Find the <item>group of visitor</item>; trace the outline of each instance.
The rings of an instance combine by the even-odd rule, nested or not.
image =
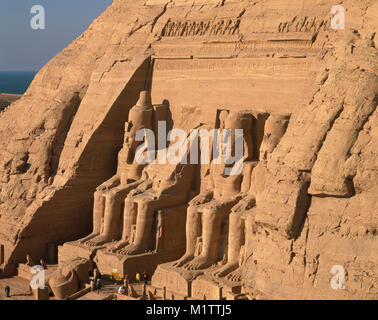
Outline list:
[[[119,287],[118,293],[121,294],[128,294],[129,287],[130,283],[128,278],[127,275],[126,275],[124,279],[124,283]],[[149,276],[146,271],[144,271],[142,277],[145,285],[147,285],[148,284]],[[135,278],[137,283],[139,284],[141,280],[141,275],[138,271]]]
[[[148,275],[145,270],[143,273],[143,280],[145,285],[147,285],[149,276]],[[140,283],[141,279],[141,276],[139,272],[137,272],[136,275],[136,282],[139,283]]]
[[[97,266],[94,270],[94,276],[91,278],[90,285],[92,291],[96,291],[97,289],[98,293],[101,288],[101,279],[102,275],[101,274],[97,268]]]

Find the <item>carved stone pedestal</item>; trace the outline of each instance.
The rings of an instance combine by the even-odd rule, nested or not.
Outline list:
[[[166,288],[166,293],[167,299],[171,299],[171,295],[180,296],[184,297],[186,299],[191,296],[192,286],[192,282],[197,275],[186,271],[181,268],[174,268],[172,262],[169,263],[163,264],[158,266],[152,278],[152,286],[161,289]],[[202,274],[202,272],[197,272],[198,275]]]
[[[169,262],[158,266],[152,278],[152,286],[157,288],[159,295],[163,295],[163,291],[165,287],[167,300],[170,300],[172,295],[174,295],[176,299],[189,300],[233,300],[242,293],[241,282],[234,282],[221,278],[216,278],[211,276],[211,272],[215,270],[214,266],[204,271],[188,271],[182,268],[177,268],[173,267],[173,262]]]
[[[111,275],[117,275],[121,278],[124,278],[126,274],[129,279],[134,282],[137,271],[141,274],[145,271],[150,275],[153,273],[157,265],[167,256],[154,252],[149,252],[141,254],[135,255],[122,255],[109,252],[105,249],[98,251],[95,260],[98,268],[102,274]]]
[[[78,258],[84,258],[89,260],[93,260],[98,250],[105,248],[105,246],[90,247],[84,244],[82,244],[76,241],[72,242],[68,242],[64,244],[62,245],[64,246],[58,246],[58,259],[59,265],[61,265],[63,261],[64,262],[72,260]]]
[[[110,275],[117,273],[122,279],[126,274],[130,280],[134,280],[137,272],[142,274],[145,270],[150,276],[155,272],[157,265],[178,259],[185,252],[185,232],[186,214],[187,204],[175,207],[159,210],[158,214],[160,215],[162,223],[159,231],[155,226],[154,234],[156,234],[155,239],[155,247],[153,251],[149,251],[141,254],[130,255],[126,255],[110,252],[106,248],[97,251],[95,261],[101,273]]]
[[[226,280],[220,279],[215,278],[205,274],[195,279],[192,283],[192,298],[195,299],[218,300],[231,300],[235,299],[235,296],[241,293],[241,283],[237,282],[231,282]]]

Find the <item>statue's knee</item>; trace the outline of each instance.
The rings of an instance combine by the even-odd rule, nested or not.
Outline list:
[[[154,217],[152,216],[154,215],[149,213],[153,213],[153,211],[151,207],[148,202],[144,202],[142,203],[138,203],[138,216],[139,218],[143,218]]]
[[[138,203],[138,207],[140,211],[146,211],[150,208],[149,207],[147,202],[141,202],[143,203]]]
[[[193,216],[196,212],[197,211],[193,208],[195,207],[188,207],[187,210],[187,215],[189,216]]]
[[[103,192],[99,191],[95,191],[94,194],[94,198],[97,200],[102,200],[100,199],[104,196]]]
[[[219,214],[218,216],[217,211],[213,210],[207,210],[205,211],[204,212],[204,216],[205,220],[210,221],[215,221],[220,219]]]
[[[106,203],[109,204],[114,204],[116,201],[116,196],[115,198],[114,194],[109,194],[107,195],[106,196]]]
[[[133,208],[134,206],[134,202],[130,197],[129,199],[128,197],[124,199],[124,203],[125,207]]]
[[[199,218],[200,220],[201,214],[197,210],[191,209],[188,208],[187,213],[187,223],[191,223],[189,224],[195,223]]]
[[[241,213],[239,212],[231,212],[231,213],[229,217],[231,225],[233,223],[238,223],[240,221],[241,217]]]

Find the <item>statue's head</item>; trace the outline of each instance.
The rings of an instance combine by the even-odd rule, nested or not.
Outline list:
[[[252,157],[252,124],[253,120],[251,115],[246,113],[240,112],[231,111],[225,120],[225,129],[231,130],[231,138],[232,136],[231,142],[233,155],[235,152],[236,144],[241,138],[240,142],[243,141],[243,154],[242,156],[244,160],[248,159]],[[239,135],[242,134],[242,136]]]
[[[143,142],[139,141],[135,141],[135,136],[138,130],[148,129],[152,129],[153,113],[153,109],[151,101],[151,91],[141,91],[139,99],[135,106],[132,107],[129,113],[129,121],[125,123],[124,152],[125,153],[121,156],[127,158],[125,159],[128,164],[132,164],[134,160],[136,151],[139,146]]]
[[[129,122],[134,129],[134,130],[138,130],[142,128],[151,128],[152,124],[152,118],[153,110],[151,100],[151,91],[141,91],[139,99],[135,106],[132,107],[129,113]]]
[[[270,155],[276,147],[285,133],[287,128],[288,123],[290,119],[290,114],[271,114],[266,121],[264,129],[264,135],[262,143],[260,149],[260,160],[266,161],[269,153]]]
[[[225,124],[224,122],[225,129],[229,129],[233,130],[238,129],[242,129],[242,122],[240,117],[239,116],[238,112],[232,111],[230,111],[225,119]]]

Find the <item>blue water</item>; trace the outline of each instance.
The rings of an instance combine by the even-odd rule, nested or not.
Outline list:
[[[0,71],[0,93],[18,94],[22,94],[26,91],[37,72],[32,71],[24,72],[18,72]]]

